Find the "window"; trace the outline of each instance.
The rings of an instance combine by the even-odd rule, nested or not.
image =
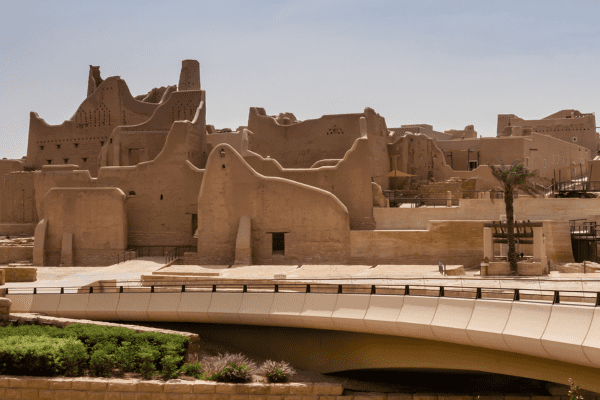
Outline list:
[[[135,191],[129,191],[129,196],[135,197],[134,196],[136,195]]]
[[[40,150],[44,150],[44,146],[42,146],[44,145],[40,146]]]
[[[56,145],[57,149],[60,149],[60,146],[62,145],[58,144]]]
[[[77,148],[78,148],[79,143],[74,143],[74,147]]]
[[[87,162],[87,157],[85,157],[83,158],[82,159],[83,162]]]
[[[469,171],[471,171],[477,168],[478,166],[478,161],[469,161]]]
[[[51,164],[52,162],[51,158],[50,160],[47,160],[47,164]]]
[[[101,146],[105,145],[104,144],[104,141],[100,141]]]
[[[67,158],[65,158],[64,161],[65,164],[68,164],[69,159]]]
[[[284,255],[285,249],[285,232],[272,232],[272,254],[275,255]]]
[[[577,137],[574,137],[572,138],[573,142],[577,142]]]

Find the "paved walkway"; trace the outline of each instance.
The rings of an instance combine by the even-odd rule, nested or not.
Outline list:
[[[441,276],[437,265],[301,265],[260,265],[239,267],[215,266],[177,265],[164,268],[164,257],[143,258],[103,267],[37,267],[37,282],[8,283],[0,287],[81,287],[100,280],[139,281],[142,275],[151,275],[160,269],[160,274],[187,276],[198,276],[208,273],[219,273],[220,279],[273,279],[276,274],[285,274],[287,280],[320,280],[332,283],[395,284],[402,285],[406,284],[435,286],[496,287],[551,290],[600,291],[600,273],[562,273],[554,270],[548,276],[538,277],[480,277],[477,269],[466,270],[466,275],[445,277]]]

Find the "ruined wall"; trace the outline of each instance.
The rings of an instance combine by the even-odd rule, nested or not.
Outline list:
[[[16,224],[37,223],[38,217],[36,209],[34,187],[34,172],[13,172],[5,174],[0,174],[0,223],[9,224]]]
[[[63,242],[64,234],[72,234],[72,249],[73,265],[106,265],[113,264],[117,255],[127,248],[127,221],[125,211],[125,195],[121,190],[114,188],[56,188],[50,190],[43,201],[44,217],[48,222],[45,238],[45,265],[58,266],[61,262],[61,254],[63,254]]]
[[[186,139],[193,123],[178,121],[173,124],[162,152],[154,160],[133,166],[100,168],[98,178],[91,178],[88,171],[66,171],[44,170],[35,173],[35,181],[38,204],[46,193],[53,187],[90,187],[94,188],[107,187],[120,188],[127,196],[126,203],[128,242],[129,246],[195,246],[197,241],[193,237],[195,229],[197,209],[197,202],[203,171],[196,168],[187,160]]]
[[[432,139],[424,135],[418,134],[406,134],[387,146],[392,170],[398,170],[413,175],[417,175],[420,179],[427,180],[444,180],[446,165],[443,153]]]
[[[165,103],[160,104],[151,117],[142,123],[135,125],[117,127],[112,133],[108,141],[102,149],[101,154],[98,160],[101,166],[120,166],[135,165],[141,162],[153,160],[160,152],[164,146],[167,135],[174,121],[184,120],[193,121],[193,125],[196,129],[190,130],[189,143],[187,147],[188,158],[195,166],[201,164],[201,141],[205,134],[205,91],[186,91],[184,92],[173,92]]]
[[[102,147],[108,139],[114,128],[119,125],[128,125],[141,123],[150,117],[158,105],[138,101],[133,98],[125,81],[116,76],[102,81],[92,94],[83,101],[71,119],[64,122],[60,125],[49,125],[33,111],[30,115],[29,135],[26,167],[40,169],[44,165],[66,164],[75,163],[88,170],[95,177],[98,169],[97,160]]]
[[[252,261],[257,264],[323,263],[327,262],[346,263],[350,253],[350,232],[348,212],[345,206],[332,194],[320,189],[281,178],[260,175],[250,167],[232,147],[225,144],[216,147],[210,154],[198,201],[198,256],[200,262],[219,264],[233,264],[237,231],[240,218],[247,214],[251,219]],[[281,254],[272,254],[272,232],[284,233],[286,247]]]
[[[585,114],[575,110],[563,110],[539,120],[525,120],[514,115],[498,115],[497,135],[502,137],[506,128],[510,126],[518,126],[524,128],[530,128],[535,132],[551,136],[566,142],[577,144],[586,148],[596,155],[598,150],[598,136],[596,132],[596,127],[595,116],[592,114]]]
[[[389,172],[389,162],[386,149],[388,141],[388,133],[384,118],[368,107],[363,113],[331,115],[325,115],[318,119],[314,119],[298,122],[291,114],[285,117],[277,118],[266,115],[265,109],[252,107],[249,114],[248,129],[253,132],[253,140],[248,149],[263,156],[275,159],[285,168],[309,168],[317,161],[325,159],[340,159],[351,147],[355,140],[361,136],[359,123],[360,117],[365,117],[367,122],[367,136],[370,142],[372,178],[386,190],[389,183],[382,176]]]
[[[325,166],[317,168],[295,169],[284,169],[276,160],[264,158],[257,154],[251,152],[243,159],[257,172],[266,176],[280,177],[319,188],[334,194],[348,209],[350,221],[350,229],[374,229],[373,214],[373,198],[369,165],[370,161],[370,153],[369,142],[367,138],[359,138],[345,155],[343,159],[334,166]]]

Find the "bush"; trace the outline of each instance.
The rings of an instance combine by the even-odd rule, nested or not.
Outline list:
[[[251,381],[251,374],[250,369],[248,365],[240,364],[234,362],[226,364],[224,368],[218,373],[211,377],[218,382],[237,383],[245,383]]]
[[[147,349],[143,349],[137,354],[138,362],[138,368],[140,373],[144,379],[152,379],[152,378],[156,371],[154,360],[154,355],[151,351],[147,351]]]
[[[256,364],[245,356],[240,353],[234,354],[224,353],[226,354],[220,354],[216,356],[211,356],[205,357],[201,359],[201,363],[203,366],[203,370],[208,376],[212,376],[221,372],[226,365],[234,363],[240,365],[245,365],[248,367],[251,374],[256,371]]]
[[[198,362],[193,362],[195,363],[184,364],[181,369],[181,372],[185,374],[187,376],[191,376],[197,379],[201,379],[203,377],[202,376],[201,372],[203,368],[202,364]]]
[[[107,377],[113,376],[112,375],[114,367],[114,355],[108,353],[104,348],[100,348],[93,352],[90,358],[90,366],[91,372],[94,376]]]
[[[89,358],[85,345],[79,341],[68,340],[59,350],[59,357],[62,361],[62,367],[63,373],[67,376],[82,376],[83,374]]]
[[[264,362],[259,371],[264,374],[267,378],[268,382],[273,383],[284,383],[288,382],[291,376],[295,375],[295,370],[287,363],[283,361],[279,362],[276,362],[272,360],[269,360]]]
[[[54,376],[65,372],[66,368],[69,368],[69,358],[71,358],[71,353],[68,349],[78,349],[74,362],[78,366],[81,360],[77,358],[77,354],[81,354],[82,344],[73,338],[52,338],[45,336],[8,336],[0,340],[0,374],[8,372],[17,375],[48,376]]]
[[[130,342],[123,341],[117,351],[114,353],[116,365],[124,372],[132,372],[136,370],[138,362],[136,361],[137,346],[133,346]]]
[[[166,355],[162,360],[162,371],[163,379],[167,380],[176,378],[179,376],[179,372],[178,365],[183,361],[183,357],[179,356],[171,355]]]

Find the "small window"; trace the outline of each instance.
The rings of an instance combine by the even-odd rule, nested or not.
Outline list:
[[[275,255],[284,255],[285,249],[285,232],[273,232],[272,235],[272,254]]]
[[[68,158],[65,158],[64,161],[65,164],[68,164],[69,160]]]
[[[577,142],[577,137],[574,137],[572,138],[573,142]]]
[[[160,195],[160,200],[163,200],[163,194]]]
[[[60,149],[61,146],[62,145],[58,144],[56,145],[57,149]]]
[[[478,166],[478,161],[469,161],[469,170],[471,171],[477,168]]]
[[[104,141],[100,141],[101,146],[105,145],[104,144]]]
[[[136,193],[135,191],[129,191],[129,196],[133,197],[137,194]]]
[[[44,146],[42,146],[44,145],[40,146],[40,150],[44,150]]]
[[[47,164],[51,164],[52,162],[51,158],[50,160],[47,160]]]
[[[87,157],[85,157],[83,158],[82,159],[83,162],[87,162]]]
[[[113,141],[111,137],[109,140],[110,145],[111,144],[112,144]]]
[[[74,147],[77,148],[78,148],[79,143],[74,143]]]

